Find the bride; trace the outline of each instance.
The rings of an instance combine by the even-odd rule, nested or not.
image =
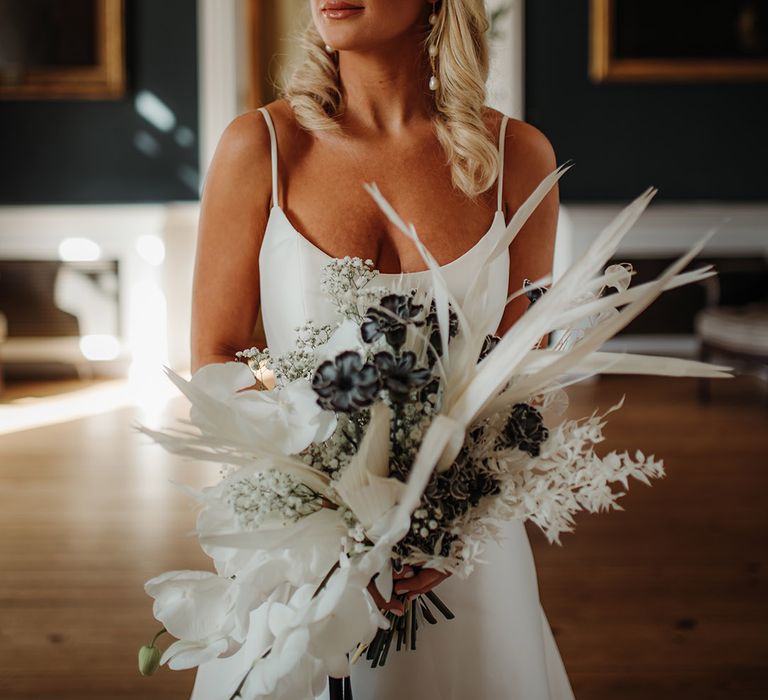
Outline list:
[[[268,344],[278,355],[292,346],[296,327],[308,320],[331,322],[334,312],[319,292],[320,273],[325,262],[348,255],[372,260],[380,274],[371,284],[424,285],[430,279],[417,248],[389,224],[362,182],[375,182],[397,211],[412,223],[440,266],[453,294],[461,301],[479,260],[532,190],[557,167],[551,143],[537,128],[484,106],[488,67],[487,18],[482,0],[308,0],[312,16],[301,38],[305,58],[276,101],[233,119],[222,135],[206,180],[202,198],[192,306],[192,372],[209,363],[232,361],[236,351],[249,347],[260,310]],[[371,669],[362,659],[352,667],[351,686],[356,700],[560,700],[574,697],[539,598],[534,562],[523,523],[514,521],[504,525],[504,540],[485,551],[485,560],[466,581],[424,568],[401,571],[395,583],[397,592],[423,593],[434,587],[457,617],[424,630],[416,651],[391,653],[384,668]],[[531,216],[510,247],[483,272],[492,276],[497,316],[488,332],[503,336],[527,308],[525,296],[505,305],[507,295],[551,271],[559,202],[556,186]],[[229,700],[239,682],[224,658],[200,666],[192,697],[196,700]],[[381,608],[399,609],[370,589]]]

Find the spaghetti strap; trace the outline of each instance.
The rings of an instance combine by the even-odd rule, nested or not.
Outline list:
[[[266,107],[261,107],[257,110],[262,112],[267,124],[270,136],[271,154],[272,188],[272,202],[273,206],[278,206],[278,189],[277,166],[277,141],[274,126],[270,115]]]
[[[499,158],[499,173],[497,179],[497,211],[502,211],[502,199],[503,177],[505,159],[504,158],[505,136],[506,128],[509,117],[505,114],[502,119],[499,134],[498,156]]]

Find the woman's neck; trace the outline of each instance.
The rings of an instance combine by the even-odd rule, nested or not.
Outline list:
[[[358,134],[373,133],[379,136],[397,136],[415,123],[428,120],[431,115],[431,95],[427,86],[430,68],[426,53],[419,44],[420,38],[415,35],[403,35],[388,44],[364,51],[351,50],[339,52],[339,76],[344,96],[341,122],[345,129]]]

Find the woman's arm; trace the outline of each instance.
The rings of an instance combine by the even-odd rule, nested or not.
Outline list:
[[[191,371],[193,375],[202,365],[235,360],[234,353],[249,346],[260,306],[258,258],[268,216],[271,193],[271,173],[269,133],[263,116],[255,111],[238,116],[228,125],[220,139],[206,177],[202,194],[193,280],[191,319]]]
[[[502,196],[508,211],[505,215],[507,222],[545,177],[553,172],[557,166],[554,150],[546,136],[535,127],[525,122],[509,119],[505,147],[505,176]],[[559,210],[559,188],[557,182],[530,216],[509,247],[510,262],[508,296],[520,289],[525,279],[535,280],[552,273],[555,240]],[[530,304],[527,297],[522,295],[507,305],[496,334],[501,337],[522,315]]]

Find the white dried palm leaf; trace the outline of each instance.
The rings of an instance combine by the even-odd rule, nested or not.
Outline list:
[[[600,373],[688,377],[724,378],[729,376],[730,367],[672,357],[626,353],[595,351],[569,369],[569,373],[590,373],[596,370]],[[523,375],[535,373],[551,365],[562,357],[563,353],[558,351],[546,350],[532,350],[520,366],[520,373]]]
[[[476,274],[462,306],[452,298],[437,263],[421,242],[412,224],[407,226],[374,185],[366,187],[387,216],[416,246],[432,273],[441,332],[449,300],[459,316],[459,336],[453,341],[450,356],[445,342],[442,363],[446,386],[442,408],[461,427],[447,441],[448,446],[437,467],[443,470],[451,464],[462,444],[466,427],[474,421],[484,418],[514,400],[522,400],[551,383],[559,375],[571,369],[576,372],[618,371],[618,365],[649,373],[652,369],[649,359],[637,361],[601,356],[588,363],[588,356],[639,314],[664,290],[699,281],[714,274],[709,267],[685,273],[679,273],[701,249],[712,232],[654,281],[627,290],[630,273],[624,269],[603,270],[623,238],[635,223],[658,190],[650,187],[620,212],[600,233],[587,250],[514,326],[514,333],[507,333],[484,360],[475,365],[484,338],[475,322],[489,320],[483,303],[487,296],[488,275]],[[589,331],[577,345],[534,373],[528,368],[527,376],[504,391],[504,387],[522,370],[522,364],[542,336],[608,311],[613,313]],[[567,168],[562,167],[547,176],[520,208],[485,260],[485,264],[506,250],[532,212]],[[712,368],[703,364],[663,358],[658,360],[658,373],[693,376],[724,376],[724,368]],[[617,288],[616,294],[595,298],[595,294],[608,287]],[[526,290],[519,290],[512,298]]]
[[[555,362],[538,373],[529,375],[521,381],[517,382],[503,394],[507,403],[522,400],[535,393],[599,348],[651,304],[654,299],[663,291],[665,285],[699,253],[713,233],[709,233],[685,254],[667,268],[667,270],[645,289],[644,293],[628,304],[612,318],[594,328],[578,343]],[[469,418],[470,422],[476,419],[482,419],[497,411],[500,403],[499,397],[494,398],[489,396]],[[538,302],[532,306],[532,310],[536,308]],[[501,346],[500,342],[493,352]]]
[[[372,407],[370,420],[359,448],[344,471],[339,481],[334,484],[334,488],[365,528],[369,528],[394,506],[406,486],[401,481],[388,477],[389,469],[391,409],[385,403],[377,403]]]
[[[261,471],[272,469],[289,474],[298,481],[320,493],[326,493],[330,480],[329,476],[323,472],[308,466],[299,459],[275,451],[269,452],[262,450],[260,454],[238,448],[234,449],[222,439],[213,435],[201,436],[180,431],[178,436],[171,434],[171,428],[164,432],[156,431],[141,425],[134,425],[135,429],[145,434],[169,452],[200,461],[208,461],[242,467],[258,465]],[[194,446],[198,443],[211,449],[203,449]]]
[[[194,459],[238,466],[258,464],[264,465],[264,469],[274,469],[287,473],[319,493],[325,493],[330,482],[328,475],[307,465],[299,459],[276,449],[268,440],[244,438],[248,431],[248,425],[243,423],[242,418],[231,406],[209,395],[191,382],[184,379],[167,366],[164,371],[191,403],[190,415],[195,417],[192,421],[178,421],[198,428],[201,433],[171,428],[164,431],[156,431],[136,423],[133,427],[151,438],[169,452]]]
[[[652,190],[648,190],[626,207],[598,236],[585,254],[578,260],[551,287],[547,293],[534,304],[529,309],[505,335],[490,354],[478,364],[472,382],[447,410],[461,424],[468,425],[506,384],[516,372],[520,363],[527,354],[549,330],[553,318],[564,309],[568,308],[584,287],[611,256],[622,237],[632,226],[650,201]]]
[[[566,329],[578,322],[606,311],[629,303],[643,296],[647,290],[657,283],[653,280],[628,289],[576,305],[569,309],[565,310],[552,321],[550,331]],[[664,286],[662,291],[666,291],[686,285],[699,282],[717,274],[710,264],[698,269],[675,275]]]
[[[286,526],[262,527],[247,531],[225,532],[200,535],[199,540],[202,544],[237,548],[247,550],[278,550],[296,547],[297,542],[311,543],[331,552],[337,551],[339,541],[346,533],[347,527],[335,509],[322,508]]]

